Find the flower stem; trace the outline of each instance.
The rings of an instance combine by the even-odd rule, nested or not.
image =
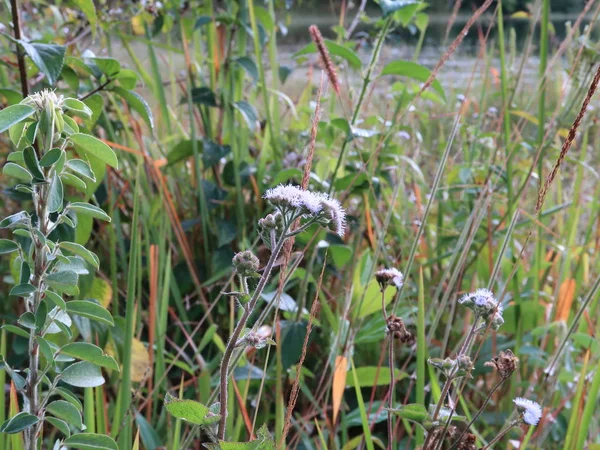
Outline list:
[[[480,450],[486,450],[501,439],[513,428],[522,422],[520,420],[516,420],[512,422],[511,422],[509,426],[498,434],[493,440]]]
[[[389,336],[388,358],[388,362],[390,373],[390,387],[388,399],[388,446],[388,450],[391,450],[393,447],[393,421],[392,410],[394,403],[395,380],[394,367],[394,335],[390,333]]]
[[[264,289],[269,278],[275,262],[282,248],[284,243],[288,237],[287,230],[284,230],[271,255],[266,265],[255,291],[247,305],[245,305],[243,314],[228,341],[221,361],[220,372],[220,417],[217,436],[220,441],[225,439],[227,412],[228,380],[230,361],[237,342],[241,333],[246,326],[247,322],[259,299],[261,294]]]

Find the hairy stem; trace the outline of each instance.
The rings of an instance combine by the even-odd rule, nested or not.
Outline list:
[[[267,263],[256,289],[249,302],[245,305],[243,314],[229,339],[221,361],[220,372],[220,417],[217,435],[219,440],[223,440],[225,437],[227,413],[228,379],[230,361],[237,342],[241,333],[245,327],[250,316],[255,307],[258,300],[269,278],[275,262],[282,248],[284,243],[288,237],[287,230],[284,230]]]
[[[388,399],[388,420],[387,418],[388,426],[388,450],[391,450],[393,447],[393,429],[394,431],[393,422],[392,410],[394,403],[395,380],[394,373],[394,335],[390,333],[389,336],[388,361],[389,368],[390,374],[390,389]]]
[[[510,430],[522,422],[520,420],[516,420],[512,422],[511,422],[509,426],[498,434],[493,440],[480,450],[486,450],[489,448],[505,436]]]

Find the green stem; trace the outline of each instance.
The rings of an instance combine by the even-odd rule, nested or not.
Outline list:
[[[345,155],[346,149],[348,145],[352,131],[352,126],[354,126],[359,116],[365,96],[371,81],[371,75],[377,63],[386,34],[393,20],[393,15],[390,15],[387,19],[379,35],[373,51],[369,65],[366,71],[358,101],[355,107],[350,124],[350,130],[347,137],[344,141],[333,173],[329,185],[328,193],[330,194],[333,190],[335,181],[339,170],[342,165]]]
[[[220,417],[217,435],[219,440],[224,440],[226,430],[227,408],[228,384],[229,369],[231,358],[237,342],[241,333],[246,326],[248,320],[258,301],[264,289],[269,278],[275,262],[287,238],[286,230],[284,230],[271,255],[267,263],[254,293],[247,305],[245,305],[243,314],[236,326],[227,343],[220,366]]]
[[[498,434],[493,440],[480,450],[486,450],[505,436],[510,430],[516,426],[521,423],[521,420],[515,420],[505,429]]]

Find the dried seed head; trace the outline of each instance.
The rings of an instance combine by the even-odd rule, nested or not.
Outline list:
[[[523,423],[530,425],[537,425],[539,421],[542,416],[542,409],[540,405],[536,402],[524,398],[518,397],[513,400],[513,401],[519,411],[522,415]]]
[[[389,285],[394,285],[398,290],[402,287],[404,279],[403,274],[398,270],[394,268],[387,269],[382,269],[374,273],[376,280],[379,284],[382,291]]]
[[[509,378],[516,369],[519,361],[518,357],[515,356],[513,352],[510,349],[505,351],[501,351],[498,355],[494,357],[483,365],[495,368],[498,372],[501,378],[505,379]]]
[[[386,327],[388,333],[392,334],[394,338],[400,340],[400,342],[410,344],[414,341],[414,336],[407,329],[402,319],[394,315],[388,316]]]
[[[233,259],[233,266],[235,271],[243,277],[254,276],[257,272],[260,266],[259,260],[251,251],[247,250],[246,251],[240,252],[235,255]]]
[[[322,62],[324,66],[330,82],[338,95],[340,94],[340,86],[338,78],[335,69],[324,40],[322,35],[320,31],[316,25],[311,25],[309,28],[309,32],[313,41],[314,41],[318,51],[321,57]]]

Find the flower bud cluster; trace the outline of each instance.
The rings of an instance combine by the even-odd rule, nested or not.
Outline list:
[[[504,324],[503,313],[503,309],[491,291],[487,289],[479,289],[472,293],[465,294],[459,301],[460,304],[470,309],[478,316],[484,320],[492,329],[497,330]]]
[[[260,261],[251,251],[247,250],[246,251],[240,252],[235,255],[233,259],[233,266],[236,273],[243,277],[249,277],[256,276],[258,270],[260,266]]]
[[[391,334],[394,338],[400,340],[400,342],[410,344],[414,341],[414,336],[407,329],[402,319],[394,315],[392,315],[387,318],[386,331]]]
[[[428,363],[441,371],[447,379],[468,376],[473,368],[473,363],[471,358],[467,355],[460,355],[456,358],[447,358],[443,359],[437,358],[429,358]]]

